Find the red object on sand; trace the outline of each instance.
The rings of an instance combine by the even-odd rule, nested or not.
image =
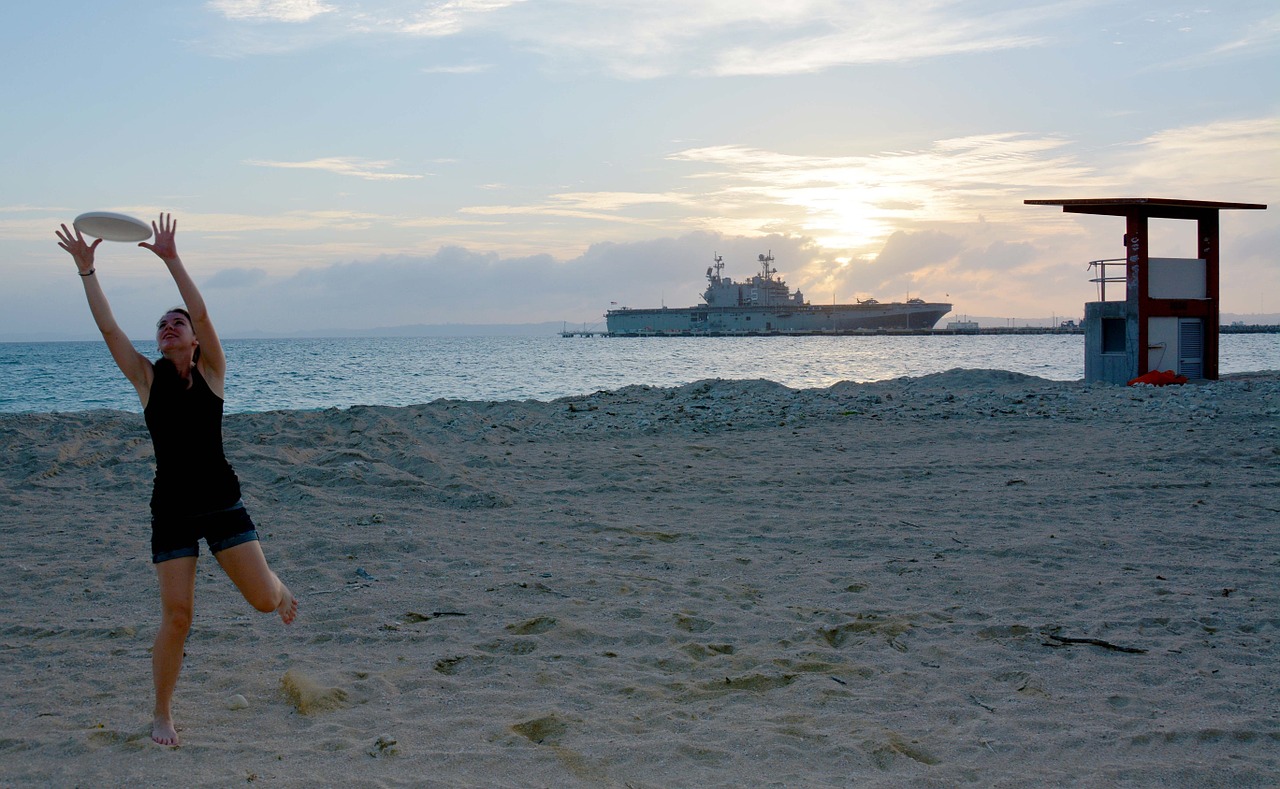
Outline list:
[[[1173,370],[1159,371],[1154,370],[1142,375],[1128,381],[1128,386],[1133,386],[1137,384],[1147,384],[1157,386],[1162,386],[1172,384],[1186,384],[1189,380],[1187,377],[1175,374]]]

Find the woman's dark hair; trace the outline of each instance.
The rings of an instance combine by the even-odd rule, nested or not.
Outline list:
[[[159,329],[163,323],[164,316],[173,313],[178,313],[184,316],[194,332],[194,325],[190,313],[183,307],[178,306],[170,309],[165,312],[157,322],[156,328]],[[201,349],[198,343],[194,352],[192,362],[195,363],[199,361],[201,354]],[[161,361],[166,361],[162,359],[157,360],[155,364],[159,365]]]

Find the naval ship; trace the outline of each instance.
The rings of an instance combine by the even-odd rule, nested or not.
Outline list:
[[[953,306],[948,303],[928,303],[916,297],[903,302],[880,303],[874,299],[860,300],[853,304],[814,305],[806,301],[799,290],[792,292],[773,267],[772,251],[758,256],[761,272],[740,283],[722,275],[723,259],[717,254],[706,274],[709,283],[703,295],[704,305],[684,308],[614,308],[606,312],[607,333],[614,336],[759,335],[788,334],[819,334],[882,330],[931,329]]]

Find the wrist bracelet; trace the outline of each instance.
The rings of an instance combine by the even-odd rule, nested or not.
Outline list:
[[[95,273],[96,269],[91,269],[87,272],[78,272],[81,277],[86,277],[91,276]]]

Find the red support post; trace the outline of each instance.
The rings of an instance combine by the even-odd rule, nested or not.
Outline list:
[[[1215,211],[1205,211],[1198,218],[1197,224],[1198,234],[1199,257],[1205,260],[1206,278],[1207,315],[1203,318],[1204,324],[1203,373],[1205,379],[1214,380],[1219,379],[1219,348],[1220,316],[1219,297],[1220,293],[1219,276],[1219,213]]]
[[[1148,353],[1149,335],[1147,317],[1150,313],[1150,302],[1147,285],[1149,265],[1148,222],[1146,214],[1135,211],[1126,214],[1125,256],[1126,262],[1126,296],[1128,304],[1137,306],[1137,349],[1136,360],[1139,375],[1148,371]]]

